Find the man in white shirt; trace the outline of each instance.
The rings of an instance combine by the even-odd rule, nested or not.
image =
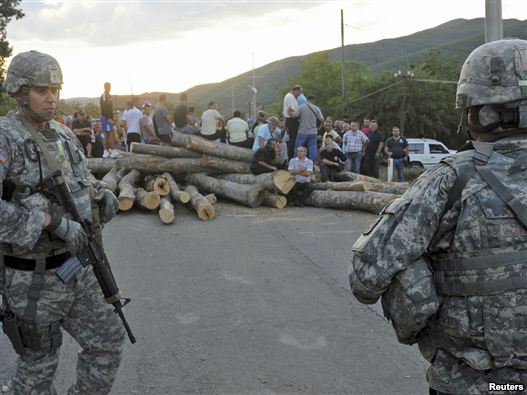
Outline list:
[[[290,158],[294,158],[296,141],[299,125],[299,121],[295,114],[298,110],[298,106],[297,97],[302,93],[302,87],[296,84],[285,96],[283,102],[283,115],[285,118],[285,125],[287,132],[289,136],[288,149],[288,154]]]
[[[228,141],[230,145],[247,148],[249,147],[248,142],[249,144],[247,133],[249,128],[248,123],[241,118],[241,111],[234,111],[233,118],[228,121],[226,126],[227,132]]]
[[[139,122],[143,115],[141,111],[137,107],[139,103],[139,98],[135,96],[132,100],[131,107],[123,115],[123,119],[126,123],[126,143],[129,151],[132,142],[141,142],[141,130]]]
[[[311,176],[313,172],[313,161],[307,157],[307,149],[303,146],[297,146],[297,153],[298,156],[290,160],[288,168],[289,173],[293,175],[295,180],[295,185],[288,195],[287,198],[291,205],[303,206],[306,198],[311,194],[312,190],[310,187]]]
[[[223,128],[225,125],[225,121],[222,115],[218,111],[218,104],[215,102],[211,102],[208,104],[208,108],[202,115],[202,124],[200,134],[203,138],[210,140],[215,140],[220,139],[225,142],[225,131]]]

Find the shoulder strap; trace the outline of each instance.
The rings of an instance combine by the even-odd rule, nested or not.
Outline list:
[[[320,120],[318,116],[313,109],[307,102],[306,105],[311,111],[312,111],[316,118],[316,119]]]
[[[509,207],[513,211],[517,218],[526,229],[527,227],[527,207],[517,198],[513,195],[508,187],[504,185],[492,171],[491,169],[485,166],[476,166],[477,171],[490,187]]]
[[[20,116],[19,118],[36,142],[42,153],[45,159],[53,173],[61,172],[60,168],[57,163],[52,156],[45,143],[42,137],[38,132],[33,125],[30,124],[27,120]]]

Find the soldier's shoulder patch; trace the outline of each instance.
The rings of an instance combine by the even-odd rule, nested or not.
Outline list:
[[[8,153],[6,148],[2,147],[0,147],[0,163],[3,163],[7,161],[8,157]]]

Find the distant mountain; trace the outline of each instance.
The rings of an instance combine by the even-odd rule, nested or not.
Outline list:
[[[484,43],[484,18],[470,19],[456,19],[432,28],[399,38],[381,40],[371,43],[347,45],[344,49],[345,59],[363,62],[372,70],[395,70],[407,67],[420,58],[428,51],[432,50],[464,60],[473,49]],[[252,81],[253,72],[250,71],[221,82],[198,85],[187,90],[189,101],[196,104],[198,108],[205,109],[209,101],[218,101],[222,113],[228,115],[232,109],[232,93],[234,92],[235,108],[247,113],[251,93],[248,86]],[[312,55],[290,57],[270,63],[255,70],[254,75],[261,77],[256,80],[257,92],[257,103],[265,108],[275,101],[278,89],[300,72],[301,61]],[[505,37],[515,37],[527,39],[527,21],[510,19],[503,21]],[[98,103],[98,98],[74,98],[66,100],[68,103],[77,102],[84,104],[89,102]],[[159,92],[140,94],[141,99],[156,102]],[[329,50],[330,59],[340,60],[340,47]],[[114,97],[120,107],[124,107],[124,103],[130,99],[130,95]],[[178,102],[177,93],[168,93],[169,102]]]

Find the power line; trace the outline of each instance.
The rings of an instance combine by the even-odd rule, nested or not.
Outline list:
[[[370,93],[366,95],[362,96],[351,101],[340,105],[335,107],[335,109],[337,109],[354,103],[375,95],[391,88],[402,83],[402,81],[398,81],[378,90]]]

